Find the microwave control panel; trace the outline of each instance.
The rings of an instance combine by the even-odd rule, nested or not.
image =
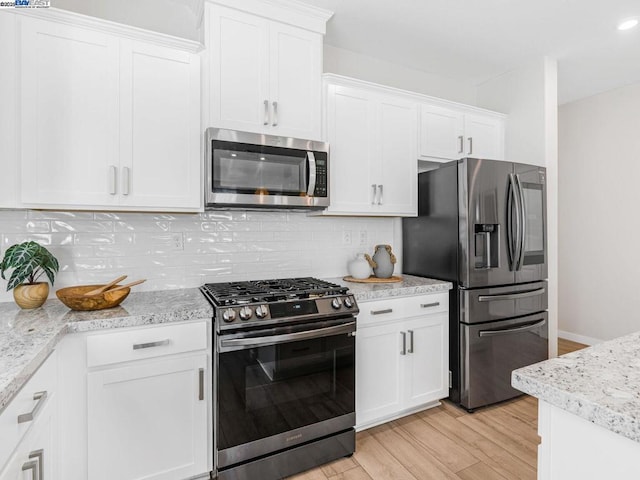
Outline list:
[[[316,184],[314,192],[314,196],[321,197],[327,197],[327,166],[325,160],[316,160]]]

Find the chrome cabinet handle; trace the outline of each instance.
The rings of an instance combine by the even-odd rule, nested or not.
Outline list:
[[[378,185],[379,194],[378,196],[378,200],[377,204],[380,205],[382,205],[383,189],[383,185],[379,184],[381,185]]]
[[[38,462],[35,460],[31,460],[26,462],[22,465],[22,471],[24,472],[30,470],[31,470],[32,480],[39,480],[38,469],[37,471],[38,466]]]
[[[133,346],[133,350],[137,350],[142,349],[156,347],[161,346],[165,346],[170,344],[170,339],[166,339],[164,340],[145,343],[135,344]]]
[[[374,311],[375,310],[370,311],[370,314],[373,315],[377,315],[390,313],[394,312],[392,308],[387,308],[389,309],[385,309]]]
[[[276,127],[277,125],[278,127],[278,103],[279,102],[275,101],[271,103],[273,104],[273,110],[274,120],[272,126]]]
[[[42,391],[34,394],[33,399],[36,403],[32,411],[28,413],[18,415],[17,420],[19,424],[28,422],[33,421],[35,417],[44,404],[48,396],[47,391]]]
[[[117,168],[114,164],[109,167],[110,171],[109,180],[109,193],[114,196],[117,192]]]
[[[314,152],[307,152],[307,157],[309,168],[309,183],[307,192],[307,196],[313,196],[315,191],[317,176],[316,162]]]
[[[408,353],[414,353],[414,334],[413,330],[408,330],[409,336],[409,344]]]
[[[130,168],[128,167],[124,167],[123,170],[122,187],[122,191],[123,195],[129,195],[130,193]]]
[[[269,124],[269,104],[268,100],[264,100],[264,120],[263,125],[265,125],[265,126]]]
[[[375,184],[370,185],[372,186],[373,192],[371,205],[375,205],[376,201],[377,191],[377,185]]]
[[[469,150],[468,154],[470,154],[470,156],[473,152],[473,141],[472,137],[468,137],[469,146]]]
[[[519,327],[511,328],[496,330],[483,330],[479,331],[479,337],[487,337],[505,335],[532,330],[541,326],[545,325],[546,321],[545,319],[541,320],[541,321],[531,324]]]
[[[421,304],[420,307],[423,308],[427,308],[436,307],[440,305],[440,302],[432,302],[434,303]]]
[[[464,137],[465,136],[461,135],[459,137],[458,135],[459,145],[459,149],[458,153],[462,154],[464,151]]]
[[[199,393],[198,398],[200,401],[204,400],[204,368],[200,368],[199,371]]]
[[[498,300],[512,300],[530,297],[541,295],[547,290],[543,287],[543,288],[516,293],[504,294],[486,295],[482,295],[478,296],[478,302],[486,302]]]
[[[400,332],[402,339],[402,349],[400,353],[402,355],[406,355],[407,351],[406,344],[406,332]]]
[[[38,450],[33,451],[29,454],[29,458],[36,458],[38,462],[38,466],[39,480],[44,480],[44,452],[43,448]]]

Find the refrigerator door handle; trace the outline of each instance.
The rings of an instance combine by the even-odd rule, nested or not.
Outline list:
[[[515,173],[515,182],[517,186],[518,190],[519,200],[519,212],[521,227],[520,225],[519,245],[517,261],[515,269],[517,271],[521,269],[523,265],[525,249],[526,229],[526,209],[523,190],[519,175]]]
[[[518,197],[516,191],[516,184],[514,174],[510,173],[509,176],[509,182],[507,208],[507,244],[509,256],[509,266],[512,271],[516,270],[517,259],[519,258],[519,253],[518,249],[519,241],[515,240],[520,238],[520,230],[518,201]],[[514,214],[515,210],[515,226],[516,231],[514,236],[514,226],[513,224]],[[516,209],[514,210],[514,204]]]
[[[482,330],[478,332],[480,337],[487,337],[505,335],[532,330],[545,325],[546,321],[544,318],[540,321],[535,323],[513,328],[502,329],[496,330]]]

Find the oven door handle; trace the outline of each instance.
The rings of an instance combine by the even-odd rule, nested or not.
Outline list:
[[[294,341],[318,338],[346,333],[350,333],[356,331],[356,323],[354,321],[341,325],[328,327],[307,331],[277,335],[258,337],[246,338],[224,339],[220,339],[220,345],[222,349],[234,349],[238,347],[256,347],[284,343]]]

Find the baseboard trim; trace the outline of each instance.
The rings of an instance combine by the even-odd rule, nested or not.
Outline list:
[[[558,333],[558,337],[564,339],[580,343],[591,346],[603,342],[604,340],[586,336],[581,335],[570,332],[559,330]]]

